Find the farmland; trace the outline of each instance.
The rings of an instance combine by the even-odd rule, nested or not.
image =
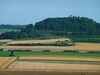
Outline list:
[[[58,39],[54,39],[38,40],[10,40],[8,39],[4,40],[0,40],[0,42],[6,42],[6,45],[4,45],[0,46],[1,50],[2,48],[5,50],[1,51],[0,52],[0,70],[0,74],[5,75],[8,73],[11,75],[15,75],[14,73],[21,75],[20,74],[20,73],[24,75],[33,75],[33,73],[39,75],[41,74],[45,75],[49,74],[60,75],[67,75],[65,74],[72,75],[91,75],[99,75],[100,73],[100,44],[98,43],[85,43],[79,42],[74,45],[76,46],[8,46],[8,44],[13,44],[20,43],[24,44],[25,43],[53,43],[57,41],[61,41],[70,40],[67,38],[62,38]],[[14,50],[14,57],[9,57],[9,56],[11,52],[7,50]],[[75,50],[80,52],[64,52],[64,50]],[[97,51],[97,53],[88,53],[88,51]],[[44,50],[51,50],[48,52],[42,51]],[[31,51],[26,51],[28,50],[33,50]]]
[[[15,57],[0,57],[0,69],[3,68],[5,68],[12,62],[17,58]]]

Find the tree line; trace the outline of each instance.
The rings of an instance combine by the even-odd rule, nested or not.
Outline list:
[[[0,29],[15,29],[19,30],[25,27],[25,25],[16,25],[4,24],[0,24]]]

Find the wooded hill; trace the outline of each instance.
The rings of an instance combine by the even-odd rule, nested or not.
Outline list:
[[[42,21],[38,22],[34,25],[30,24],[25,27],[20,30],[20,32],[7,32],[0,35],[0,39],[16,39],[31,38],[45,38],[43,37],[49,38],[49,34],[51,36],[59,36],[66,37],[75,38],[77,40],[76,38],[87,38],[85,39],[91,38],[100,38],[100,23],[98,23],[94,21],[91,19],[84,17],[68,16],[70,17],[58,18],[48,18]],[[98,40],[96,39],[95,40],[98,42]],[[99,40],[100,42],[100,39]]]

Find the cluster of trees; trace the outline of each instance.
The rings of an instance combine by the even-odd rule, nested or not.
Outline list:
[[[30,24],[25,26],[24,28],[23,26],[21,27],[22,26],[18,26],[22,28],[21,29],[19,32],[13,32],[15,31],[9,32],[7,32],[0,35],[0,39],[15,39],[30,38],[35,38],[39,37],[43,38],[43,37],[51,35],[52,36],[66,36],[72,38],[100,38],[100,23],[98,23],[94,21],[91,19],[84,17],[68,16],[70,17],[58,18],[48,18],[42,21],[38,22],[34,25]],[[7,26],[5,25],[0,25],[3,26]],[[87,39],[88,42],[88,40],[92,41],[89,39]]]
[[[42,35],[39,31],[34,28],[32,24],[28,24],[30,25],[25,25],[27,26],[23,28],[19,31],[17,32],[11,31],[13,32],[7,32],[0,35],[0,39],[16,39],[29,38],[40,37]]]
[[[19,30],[25,27],[25,25],[16,25],[4,24],[0,24],[0,29],[15,29]]]
[[[65,18],[67,17],[61,18],[48,18],[42,21],[38,22],[35,24],[35,28],[41,30],[48,30],[52,31],[52,34],[60,36],[58,35],[63,36],[69,35],[68,36],[71,34],[71,36],[74,35],[72,36],[83,37],[90,37],[90,35],[98,36],[100,33],[100,24],[96,22],[91,19],[85,17],[81,17],[71,16],[69,17]]]

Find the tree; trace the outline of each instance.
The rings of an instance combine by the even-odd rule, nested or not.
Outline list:
[[[14,56],[14,51],[11,51],[10,55],[8,56]]]

